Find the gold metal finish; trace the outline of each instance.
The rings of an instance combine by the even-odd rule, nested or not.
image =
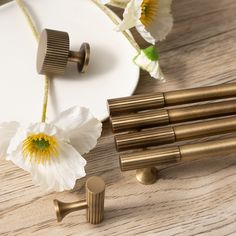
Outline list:
[[[150,95],[149,94],[141,95],[137,95],[129,97],[108,100],[109,109],[110,111],[110,115],[113,115],[126,112],[131,112],[152,109],[158,108],[162,108],[166,106],[179,105],[197,102],[232,97],[236,96],[236,83],[231,83],[229,84],[224,84],[206,87],[195,88],[175,91],[171,91],[162,93],[154,93]]]
[[[176,91],[172,91],[166,92],[164,93],[165,101],[165,105],[168,106],[178,105],[197,102],[204,101],[220,99],[225,98],[235,97],[236,95],[236,83],[230,83],[228,84],[223,84],[205,87],[201,87]]]
[[[87,213],[87,221],[91,223],[92,224],[96,224],[101,223],[104,217],[104,209],[105,189],[105,185],[104,181],[100,178],[96,177],[93,177],[89,179],[86,184],[86,198],[88,206]]]
[[[39,74],[45,74],[51,76],[64,74],[68,61],[76,63],[79,72],[86,72],[89,63],[90,55],[90,47],[88,43],[83,43],[79,51],[77,52],[70,51],[70,47],[69,36],[67,32],[58,31],[49,29],[44,29],[42,32],[39,43],[38,51],[37,56],[37,70]]]
[[[199,159],[197,158],[204,157],[210,157],[219,156],[223,154],[226,155],[236,151],[236,138],[227,138],[227,139],[204,142],[204,143],[191,144],[180,146],[181,160],[185,161]]]
[[[149,150],[128,154],[120,155],[120,166],[122,171],[135,170],[135,169],[146,168],[160,165],[165,164],[169,164],[177,162],[181,160],[185,161],[189,160],[193,160],[202,157],[208,157],[219,156],[223,154],[228,154],[236,151],[236,138],[230,138],[222,140],[210,141],[202,143],[183,145],[183,146],[159,148],[160,149]]]
[[[157,108],[164,107],[165,103],[163,93],[154,93],[150,95],[136,95],[128,97],[113,99],[109,99],[108,101],[108,105],[111,116],[112,115],[120,113],[130,112]]]
[[[224,118],[207,121],[199,122],[191,124],[187,124],[176,126],[168,127],[156,128],[145,130],[138,132],[133,132],[125,134],[115,135],[115,143],[118,151],[121,151],[130,149],[141,148],[151,146],[164,145],[162,144],[172,143],[176,141],[180,141],[190,139],[206,137],[221,134],[231,133],[236,131],[236,117],[230,117],[228,118]]]
[[[57,200],[55,198],[54,203],[54,205],[57,217],[58,222],[61,222],[64,217],[68,214],[78,210],[87,209],[88,206],[86,201],[81,201],[69,203],[65,203]]]
[[[136,179],[142,184],[147,185],[154,184],[157,180],[158,176],[158,172],[156,168],[154,167],[150,167],[152,168],[145,168],[136,170]]]
[[[222,116],[227,115],[231,115],[236,114],[236,103],[235,99],[230,101],[226,101],[207,104],[195,105],[182,108],[178,108],[154,110],[150,110],[150,111],[127,115],[111,117],[111,121],[112,127],[114,132],[127,130],[130,129],[145,128],[152,127],[169,124],[189,121]]]
[[[87,221],[92,224],[98,224],[103,221],[104,215],[104,210],[105,188],[105,184],[103,180],[99,177],[94,176],[89,178],[86,183],[86,200],[71,203],[67,203],[61,202],[57,200],[54,200],[54,204],[58,222],[62,221],[63,218],[68,214],[72,212],[84,209],[87,209]]]
[[[171,143],[175,142],[175,135],[173,127],[164,127],[162,128],[157,128],[148,130],[144,130],[139,132],[132,132],[124,134],[119,134],[115,136],[115,142],[117,151],[122,151],[130,149],[141,148],[151,146],[161,145],[162,144]]]
[[[231,115],[236,114],[236,100],[230,100],[232,101],[217,102],[208,104],[191,106],[182,108],[173,109],[169,109],[168,111],[169,115],[170,123],[175,123],[194,120],[199,120],[199,119],[215,117],[225,115]]]
[[[179,161],[181,157],[180,152],[178,147],[165,147],[167,148],[163,148],[152,150],[148,150],[137,152],[125,154],[120,155],[120,166],[122,171],[126,171],[151,167],[160,165],[173,163]]]
[[[169,118],[168,111],[164,109],[160,109],[162,110],[151,110],[147,112],[142,112],[134,114],[125,115],[121,116],[110,117],[110,119],[112,127],[113,132],[121,131],[126,130],[133,129],[156,126],[162,125],[166,125],[170,123]]]

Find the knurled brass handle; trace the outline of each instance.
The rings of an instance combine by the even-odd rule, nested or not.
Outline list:
[[[228,84],[225,84],[203,87],[188,89],[173,91],[163,92],[148,94],[136,95],[128,97],[113,99],[108,100],[108,104],[110,113],[110,115],[116,115],[122,113],[138,111],[152,109],[161,108],[174,105],[179,105],[197,102],[218,99],[227,98],[236,96],[236,83],[232,83]]]
[[[156,128],[148,129],[137,132],[133,132],[115,135],[115,142],[117,150],[120,151],[144,148],[152,146],[156,146],[171,143],[178,141],[182,141],[190,139],[207,137],[216,135],[221,134],[231,133],[236,131],[236,116],[232,117],[229,117],[217,119],[198,122],[190,124],[184,124],[175,126],[171,126]]]
[[[105,184],[102,178],[95,176],[89,178],[86,183],[86,200],[76,202],[68,203],[61,202],[57,200],[54,200],[54,204],[58,222],[62,221],[63,218],[68,214],[72,212],[84,209],[88,210],[87,211],[87,221],[92,224],[98,224],[102,222],[104,217],[104,211],[105,189]]]
[[[185,124],[168,126],[168,125],[177,123],[193,121],[231,115],[236,115],[236,100],[221,101],[205,104],[195,104],[182,107],[178,107],[164,108],[169,106],[186,104],[217,99],[228,98],[236,96],[236,83],[226,84],[206,87],[189,89],[159,93],[147,94],[107,100],[110,113],[110,119],[113,132],[125,132],[115,136],[115,143],[118,151],[139,149],[139,152],[135,151],[120,155],[120,166],[122,171],[132,170],[136,170],[136,179],[143,184],[153,184],[157,179],[157,169],[153,166],[172,163],[184,159],[190,159],[199,156],[218,154],[225,150],[225,152],[229,151],[236,150],[236,140],[228,140],[196,144],[155,149],[146,149],[152,146],[156,146],[183,140],[191,139],[229,133],[236,131],[236,117],[231,117],[198,122],[191,124]]]
[[[224,154],[228,154],[236,151],[236,138],[226,138],[228,139],[209,141],[202,143],[190,144],[178,146],[170,147],[166,147],[130,153],[120,155],[120,166],[122,171],[126,171],[139,169],[151,167],[161,165],[175,163],[179,161],[183,161],[192,160],[196,159],[200,157],[218,156]]]
[[[113,132],[126,131],[124,130],[141,129],[151,127],[155,127],[159,126],[183,122],[204,119],[228,115],[232,115],[236,114],[236,100],[229,100],[231,101],[216,102],[208,104],[194,105],[179,108],[161,109],[149,110],[144,112],[115,116],[110,117]]]
[[[45,74],[49,76],[60,75],[64,74],[68,61],[76,63],[79,72],[86,72],[87,70],[90,58],[90,47],[88,43],[83,43],[79,51],[78,52],[70,51],[70,43],[69,36],[67,32],[58,31],[49,29],[44,29],[41,34],[39,42],[37,57],[37,70],[39,74]]]

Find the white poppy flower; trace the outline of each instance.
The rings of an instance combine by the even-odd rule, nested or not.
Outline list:
[[[123,17],[123,21],[121,23],[118,28],[121,32],[129,29],[135,26],[137,30],[146,41],[153,44],[158,41],[164,40],[172,28],[173,24],[173,18],[171,14],[171,6],[172,0],[130,0],[127,5],[127,0],[103,0],[103,3],[108,4],[120,6],[120,7],[125,6]]]
[[[140,67],[142,69],[150,73],[151,76],[156,79],[163,81],[165,81],[164,76],[161,70],[159,63],[159,55],[157,52],[155,47],[151,45],[147,48],[140,51],[140,52],[134,59],[134,63]]]
[[[76,106],[61,113],[57,119],[50,123],[37,123],[31,124],[25,127],[16,122],[4,123],[0,124],[0,157],[10,160],[18,166],[31,173],[33,181],[36,185],[40,185],[48,190],[60,191],[72,189],[74,187],[76,180],[86,175],[84,168],[87,161],[81,156],[95,147],[97,140],[101,134],[102,126],[101,122],[94,118],[87,108],[79,107]]]

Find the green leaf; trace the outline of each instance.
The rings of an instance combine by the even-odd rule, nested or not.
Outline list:
[[[149,59],[152,61],[156,61],[159,60],[159,54],[156,49],[155,46],[152,45],[144,49],[143,50],[144,53],[148,58]]]

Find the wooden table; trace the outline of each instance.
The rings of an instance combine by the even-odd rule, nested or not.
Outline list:
[[[96,148],[86,157],[88,161],[87,170],[88,176],[97,175],[103,177],[107,184],[105,208],[106,210],[105,219],[102,224],[95,226],[86,223],[84,211],[73,213],[66,217],[62,223],[57,223],[52,201],[56,198],[65,201],[75,201],[84,197],[84,180],[79,180],[75,190],[69,192],[46,194],[40,188],[33,185],[29,174],[6,161],[0,161],[0,235],[58,235],[91,235],[95,236],[106,235],[200,235],[236,235],[236,163],[235,154],[218,158],[210,158],[184,163],[180,163],[161,169],[159,173],[160,179],[156,184],[149,186],[144,186],[136,182],[135,172],[121,173],[111,131],[108,122],[105,122],[102,136]],[[142,71],[139,85],[136,91],[137,95],[141,93],[211,85],[236,81],[236,0],[181,0],[173,2],[173,11],[175,22],[173,30],[166,40],[158,45],[161,56],[161,65],[166,76],[167,82],[163,83],[150,79],[148,74]],[[139,44],[144,45],[143,41],[138,37]]]

